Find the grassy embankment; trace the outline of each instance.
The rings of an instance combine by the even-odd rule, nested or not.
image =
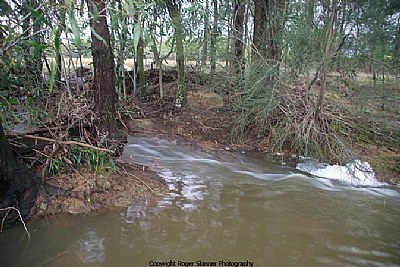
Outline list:
[[[337,98],[338,103],[352,120],[353,131],[349,134],[353,143],[353,149],[360,158],[370,163],[380,179],[393,183],[400,183],[400,80],[392,78],[383,82],[382,79],[374,80],[361,73],[356,81],[350,83],[346,97]]]

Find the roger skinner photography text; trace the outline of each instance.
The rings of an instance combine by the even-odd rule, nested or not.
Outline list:
[[[215,261],[202,261],[204,260],[190,261],[170,260],[168,261],[149,261],[149,266],[165,267],[176,266],[181,266],[185,267],[194,266],[216,266],[237,267],[246,267],[244,266],[252,267],[254,266],[254,262],[248,260],[244,261],[229,261],[225,260]]]

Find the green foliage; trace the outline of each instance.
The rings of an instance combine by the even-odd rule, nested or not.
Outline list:
[[[81,31],[80,29],[74,13],[73,6],[71,6],[68,11],[69,20],[71,24],[71,28],[72,32],[74,35],[74,41],[75,45],[80,46],[81,44],[81,40],[80,35],[81,37]]]
[[[99,151],[91,148],[83,147],[79,147],[73,146],[68,152],[67,154],[58,154],[51,159],[47,171],[50,173],[55,175],[61,172],[66,166],[70,166],[74,168],[79,167],[85,166],[89,167],[101,176],[103,173],[118,170],[114,158],[108,153],[104,151]]]
[[[85,164],[93,169],[96,173],[100,173],[106,171],[113,171],[117,169],[115,162],[112,156],[104,151],[100,151],[90,148],[73,147],[69,152],[67,158],[71,161],[74,166],[82,166]]]
[[[235,94],[235,99],[233,105],[234,109],[240,113],[239,117],[234,121],[233,137],[243,139],[246,132],[260,132],[264,131],[269,114],[273,104],[272,101],[274,92],[277,88],[278,84],[276,79],[277,71],[277,67],[261,61],[252,62],[245,72],[242,82],[240,80],[235,84],[238,84]]]
[[[137,23],[134,28],[134,48],[136,49],[138,48],[138,44],[142,34],[142,28],[140,24],[141,23]]]
[[[312,27],[305,21],[303,17],[297,17],[293,19],[293,26],[286,33],[286,37],[288,48],[284,55],[285,59],[285,63],[295,70],[299,72],[306,72],[318,62],[321,60],[322,56],[321,42],[322,38],[322,33]],[[303,74],[301,73],[295,73],[298,74]]]
[[[6,129],[11,125],[18,124],[24,124],[29,127],[31,127],[34,125],[41,125],[45,121],[49,120],[49,116],[46,111],[36,106],[34,97],[28,97],[25,99],[8,94],[8,90],[3,92],[7,92],[6,96],[0,95],[0,115]]]
[[[46,210],[48,205],[47,206],[47,201],[45,200],[43,201],[41,201],[39,206],[41,210]]]
[[[50,161],[49,167],[48,168],[48,172],[52,174],[57,174],[62,168],[62,167],[66,165],[64,161],[60,159],[56,158],[52,158]]]

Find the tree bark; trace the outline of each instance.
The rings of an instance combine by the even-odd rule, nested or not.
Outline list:
[[[205,10],[204,23],[203,43],[202,56],[201,60],[201,64],[203,67],[206,66],[208,51],[208,40],[209,22],[209,0],[206,0],[205,4],[206,4]]]
[[[397,75],[400,75],[400,15],[397,21],[397,35],[394,48],[393,57],[393,61],[394,67],[397,73]]]
[[[143,38],[141,37],[139,37],[138,45],[137,50],[138,73],[139,90],[140,98],[144,99],[145,98],[147,93],[146,89],[144,67],[144,45]]]
[[[227,68],[229,67],[230,59],[231,46],[232,34],[232,21],[231,6],[229,2],[227,3],[226,4],[226,13],[228,17],[227,37],[226,41],[225,56],[225,67]]]
[[[126,82],[125,71],[125,65],[124,67],[125,59],[126,47],[128,31],[127,28],[128,22],[128,18],[124,13],[122,0],[118,0],[118,12],[120,17],[119,20],[124,24],[119,34],[119,48],[116,68],[118,72],[117,81],[118,94],[118,99],[122,98],[125,103],[127,100]]]
[[[243,35],[244,27],[243,27],[245,11],[245,7],[244,3],[241,3],[241,1],[237,1],[234,8],[234,34],[235,38],[234,49],[234,58],[232,64],[235,74],[240,74],[241,71],[244,66],[242,65],[243,57]]]
[[[110,39],[109,29],[107,23],[105,5],[104,0],[88,0],[88,7],[90,15],[93,16],[94,5],[98,9],[99,15],[97,18],[91,17],[90,22],[94,32],[91,32],[92,42],[92,51],[94,70],[94,85],[96,110],[100,120],[99,126],[101,131],[114,137],[117,133],[115,120],[117,103],[116,99],[114,61]],[[102,38],[102,40],[97,38],[95,33]]]
[[[322,107],[326,89],[327,83],[326,79],[329,71],[331,58],[331,50],[333,38],[333,26],[335,22],[336,18],[336,14],[337,4],[336,0],[333,0],[332,5],[332,10],[329,25],[328,25],[326,33],[325,48],[323,59],[323,67],[321,83],[321,88],[319,94],[318,101],[316,107],[315,117],[318,117]]]
[[[214,74],[216,69],[216,41],[218,33],[218,7],[218,2],[217,0],[213,0],[213,25],[210,43],[210,57],[211,73]],[[228,41],[229,43],[229,38]]]
[[[256,59],[261,59],[267,60],[275,62],[279,62],[281,54],[282,33],[286,17],[286,5],[285,0],[254,0],[255,7],[254,18],[253,41],[255,56],[251,58]]]
[[[246,0],[246,9],[245,13],[244,30],[244,41],[245,55],[243,58],[243,65],[245,68],[246,61],[250,61],[251,57],[251,49],[247,49],[250,47],[249,38],[249,19],[251,12],[251,0]],[[246,59],[246,51],[247,53],[247,60]]]
[[[171,0],[163,0],[166,5],[173,24],[174,30],[176,49],[176,62],[178,69],[178,87],[175,104],[178,107],[183,107],[185,100],[186,87],[185,82],[184,59],[183,33],[183,28],[180,7],[177,1]]]
[[[261,45],[261,29],[263,22],[263,12],[265,12],[263,6],[263,0],[254,0],[254,18],[253,39],[253,46],[256,55],[252,57],[254,58],[257,57],[258,59],[258,53],[260,53]]]
[[[59,18],[60,23],[56,32],[55,36],[56,42],[58,45],[55,50],[56,56],[56,61],[55,76],[56,86],[57,90],[60,90],[61,82],[62,65],[61,46],[61,37],[63,29],[65,29],[65,15],[66,13],[65,8],[60,9]]]
[[[27,219],[29,217],[30,211],[34,204],[38,193],[38,189],[35,182],[35,176],[32,174],[23,166],[18,165],[16,161],[8,141],[4,133],[1,120],[0,121],[0,208],[13,207],[17,208],[20,212],[23,219]],[[8,215],[5,211],[0,211],[0,221],[7,215],[7,216],[4,220],[4,227],[10,227],[18,221],[18,215],[15,211],[11,211]]]

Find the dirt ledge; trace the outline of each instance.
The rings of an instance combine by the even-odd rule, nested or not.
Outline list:
[[[117,162],[118,170],[110,173],[98,174],[83,167],[68,174],[64,173],[57,176],[48,177],[46,182],[50,186],[62,189],[64,192],[58,196],[54,194],[46,197],[44,193],[37,200],[34,210],[34,214],[47,216],[60,213],[79,214],[102,210],[117,207],[124,207],[145,201],[150,202],[156,201],[158,196],[167,190],[166,182],[157,175],[155,171],[147,167],[135,164],[130,164]]]

